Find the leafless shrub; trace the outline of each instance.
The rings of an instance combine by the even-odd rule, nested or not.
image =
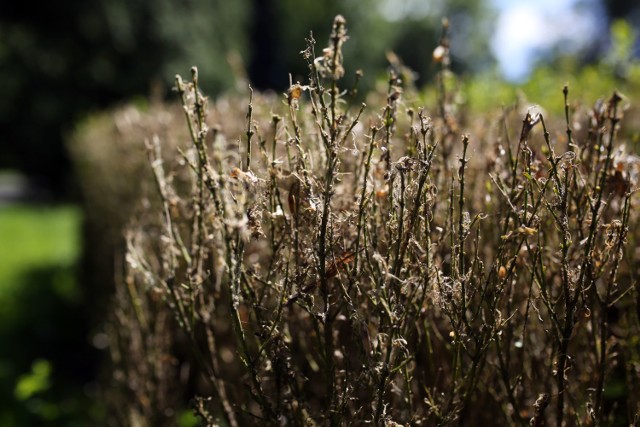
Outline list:
[[[312,35],[303,54],[309,66],[309,82],[292,84],[282,102],[253,93],[243,112],[214,105],[211,115],[194,67],[190,82],[177,77],[176,85],[186,116],[191,144],[168,149],[162,134],[146,136],[157,201],[137,210],[127,233],[127,269],[118,286],[115,347],[127,381],[149,381],[135,391],[137,414],[150,425],[159,425],[152,411],[162,411],[168,384],[182,383],[168,374],[188,365],[197,379],[195,409],[205,424],[252,425],[546,425],[602,425],[617,422],[637,422],[639,411],[638,217],[634,208],[639,160],[624,149],[617,136],[623,113],[622,97],[616,93],[584,114],[571,108],[565,87],[566,116],[553,121],[532,109],[520,118],[515,107],[485,121],[482,128],[468,121],[446,81],[450,76],[446,30],[434,55],[441,69],[439,99],[433,111],[413,104],[414,95],[398,60],[390,66],[387,93],[369,95],[369,105],[355,105],[351,93],[339,88],[345,69],[341,48],[346,39],[346,21],[338,15],[334,22],[328,47],[318,54]],[[177,358],[170,351],[180,339],[191,353]],[[155,396],[153,409],[147,413],[141,397]],[[515,120],[521,120],[517,137],[513,132]],[[578,121],[586,131],[572,131]],[[553,135],[550,126],[563,129]]]

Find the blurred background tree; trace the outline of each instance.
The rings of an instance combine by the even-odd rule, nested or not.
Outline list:
[[[491,62],[488,46],[490,23],[487,1],[428,2],[426,6],[417,1],[361,0],[332,0],[321,2],[306,0],[243,0],[224,2],[220,0],[157,1],[96,0],[44,3],[27,0],[20,2],[3,2],[0,6],[0,80],[4,89],[0,101],[0,169],[18,169],[58,198],[68,196],[72,181],[62,140],[76,122],[91,112],[136,97],[142,100],[151,94],[166,96],[176,73],[185,74],[191,65],[198,64],[204,88],[212,95],[232,87],[243,62],[255,88],[285,90],[290,72],[297,81],[306,78],[306,66],[300,56],[310,29],[318,41],[318,52],[325,45],[329,26],[334,15],[341,13],[348,19],[352,40],[345,46],[351,72],[360,67],[367,72],[362,86],[369,86],[386,68],[385,51],[395,50],[418,74],[422,83],[433,73],[430,56],[439,36],[441,16],[449,15],[458,30],[453,40],[456,63],[461,69],[476,69]]]
[[[46,2],[28,1],[4,2],[0,5],[0,79],[4,90],[0,99],[1,152],[0,168],[15,168],[21,170],[57,196],[65,196],[70,184],[69,163],[63,148],[63,139],[77,121],[88,113],[136,96],[148,96],[155,84],[162,88],[169,87],[176,72],[197,61],[203,70],[203,76],[210,90],[219,91],[233,83],[232,73],[224,58],[225,52],[233,50],[245,54],[247,47],[246,33],[248,13],[247,1],[230,2],[195,0],[179,2],[167,0],[148,1],[104,0]]]
[[[489,44],[501,0],[442,0],[426,2],[415,0],[240,0],[232,2],[217,0],[186,0],[178,2],[167,0],[71,0],[59,3],[27,0],[20,2],[3,2],[0,6],[0,80],[3,86],[0,101],[0,169],[19,169],[58,197],[67,196],[71,181],[68,159],[63,148],[64,135],[87,113],[135,97],[145,98],[152,92],[166,97],[175,73],[185,73],[192,64],[198,64],[204,86],[211,95],[232,87],[243,62],[255,88],[284,90],[290,72],[296,81],[305,78],[306,68],[298,53],[304,48],[304,38],[313,30],[320,50],[324,46],[331,18],[340,12],[348,19],[352,40],[345,46],[351,74],[359,67],[367,71],[362,86],[368,87],[386,68],[385,51],[392,50],[418,73],[419,84],[427,82],[434,71],[431,61],[431,52],[439,37],[441,16],[449,16],[452,29],[452,50],[455,70],[475,72],[496,65]],[[599,5],[606,13],[601,17],[608,24],[623,17],[637,28],[640,23],[640,5],[632,0],[580,0],[573,7]],[[599,55],[606,49],[600,36],[590,52]]]

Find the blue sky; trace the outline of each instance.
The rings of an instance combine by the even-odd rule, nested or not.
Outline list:
[[[594,37],[603,34],[601,17],[603,12],[597,0],[487,0],[497,13],[497,19],[491,42],[492,51],[498,62],[500,71],[507,79],[517,82],[526,79],[538,59],[555,47],[560,47],[568,53],[577,52],[589,46]],[[445,0],[382,0],[381,9],[384,16],[392,20],[398,20],[410,16],[441,15]]]
[[[602,34],[598,27],[603,24],[598,19],[601,12],[594,0],[491,0],[499,13],[491,45],[493,53],[498,60],[500,70],[507,79],[517,81],[526,79],[535,61],[557,45],[572,53],[585,48],[595,35]]]

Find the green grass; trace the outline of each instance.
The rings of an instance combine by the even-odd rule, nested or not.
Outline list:
[[[69,205],[54,207],[40,207],[25,205],[0,207],[0,301],[21,287],[21,278],[27,273],[35,269],[52,266],[67,267],[75,263],[80,251],[80,233],[81,213],[78,207]],[[74,286],[69,287],[61,283],[59,291],[66,293],[68,298],[73,296]]]
[[[86,345],[88,330],[84,322],[82,296],[77,275],[77,262],[80,256],[82,211],[74,205],[42,206],[24,205],[0,206],[0,341],[12,344],[0,348],[0,426],[68,425],[73,426],[86,425],[96,406],[82,389],[91,373],[91,365],[83,362],[92,355]]]

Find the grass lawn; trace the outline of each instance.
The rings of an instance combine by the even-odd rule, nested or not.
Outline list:
[[[45,267],[68,267],[74,264],[80,252],[80,235],[81,213],[80,209],[71,205],[51,207],[45,207],[26,205],[13,205],[0,208],[0,303],[22,285],[21,277],[33,270]],[[65,293],[67,297],[73,297],[75,285],[60,283],[58,291]]]
[[[0,207],[0,342],[10,344],[0,347],[0,426],[68,425],[82,425],[91,407],[83,390],[91,368],[85,363],[88,331],[83,322],[81,295],[76,268],[81,246],[81,209],[72,205],[44,206],[22,204]]]

